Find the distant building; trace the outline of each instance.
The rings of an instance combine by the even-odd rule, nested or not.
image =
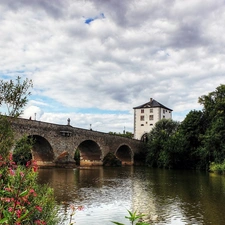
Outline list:
[[[172,119],[172,112],[173,110],[163,105],[155,100],[151,98],[150,97],[150,101],[142,105],[133,108],[134,110],[134,139],[143,140],[145,140],[147,133],[149,133],[152,129],[154,127],[155,123],[162,119]]]

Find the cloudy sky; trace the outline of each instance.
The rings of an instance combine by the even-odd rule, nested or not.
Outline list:
[[[202,109],[198,102],[198,97],[207,94],[225,82],[225,0],[93,0],[0,0],[0,76],[2,80],[14,79],[18,76],[33,80],[32,96],[24,112],[23,118],[31,117],[41,121],[66,124],[69,117],[72,126],[90,129],[90,123],[93,130],[108,132],[123,132],[124,126],[126,131],[133,132],[133,107],[146,103],[153,98],[173,110],[173,120],[182,121],[190,110]]]

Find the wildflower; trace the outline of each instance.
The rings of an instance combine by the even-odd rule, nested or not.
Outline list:
[[[37,172],[37,168],[38,170],[37,166],[35,166],[31,169],[33,169],[33,172]]]
[[[32,161],[32,166],[33,172],[37,172],[38,167],[36,161]]]
[[[34,197],[38,196],[37,195],[35,191],[33,190],[35,189],[30,189],[29,193],[32,194],[33,194]]]
[[[39,206],[35,206],[35,207],[40,213],[42,210],[43,209]]]
[[[26,166],[27,167],[29,167],[31,165],[31,161],[27,161]]]
[[[12,212],[13,210],[12,206],[11,208],[10,206],[8,209],[9,212]]]
[[[22,172],[20,172],[20,176],[23,178],[24,177],[24,173]]]
[[[11,168],[9,168],[9,173],[12,177],[13,176],[15,175],[15,171]]]
[[[84,207],[83,206],[79,206],[76,208],[80,211],[84,209]]]
[[[45,225],[47,223],[45,221],[41,220],[36,220],[34,223],[38,225]]]
[[[9,155],[9,160],[12,161],[13,161],[13,156],[11,152]]]
[[[4,190],[10,192],[11,192],[12,189],[8,187],[5,187]]]
[[[22,211],[19,209],[17,209],[16,212],[17,217],[20,218],[21,216]]]

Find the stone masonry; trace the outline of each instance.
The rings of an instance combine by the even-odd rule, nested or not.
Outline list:
[[[32,151],[33,159],[37,161],[38,165],[43,166],[54,166],[60,163],[65,164],[65,165],[70,163],[75,164],[74,155],[76,150],[78,149],[80,153],[80,165],[83,166],[102,165],[104,157],[110,152],[119,158],[123,164],[133,165],[135,163],[134,159],[136,154],[140,154],[143,150],[143,143],[137,140],[117,136],[109,134],[70,126],[70,122],[66,125],[61,125],[19,118],[17,119],[12,119],[12,126],[15,133],[15,139],[18,140],[24,135],[35,138],[35,145]]]

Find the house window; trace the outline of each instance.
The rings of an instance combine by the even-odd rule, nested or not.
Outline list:
[[[162,117],[165,119],[165,116]]]
[[[153,109],[150,109],[150,113],[153,113]]]
[[[153,124],[150,124],[150,126],[153,126]]]
[[[153,115],[149,115],[149,120],[153,120],[154,118],[154,116]]]
[[[140,120],[143,121],[144,121],[144,116],[140,116]]]
[[[141,126],[144,126],[144,124],[141,124]]]
[[[144,109],[141,109],[141,113],[144,113]]]
[[[163,113],[165,113],[165,110],[163,110]]]

